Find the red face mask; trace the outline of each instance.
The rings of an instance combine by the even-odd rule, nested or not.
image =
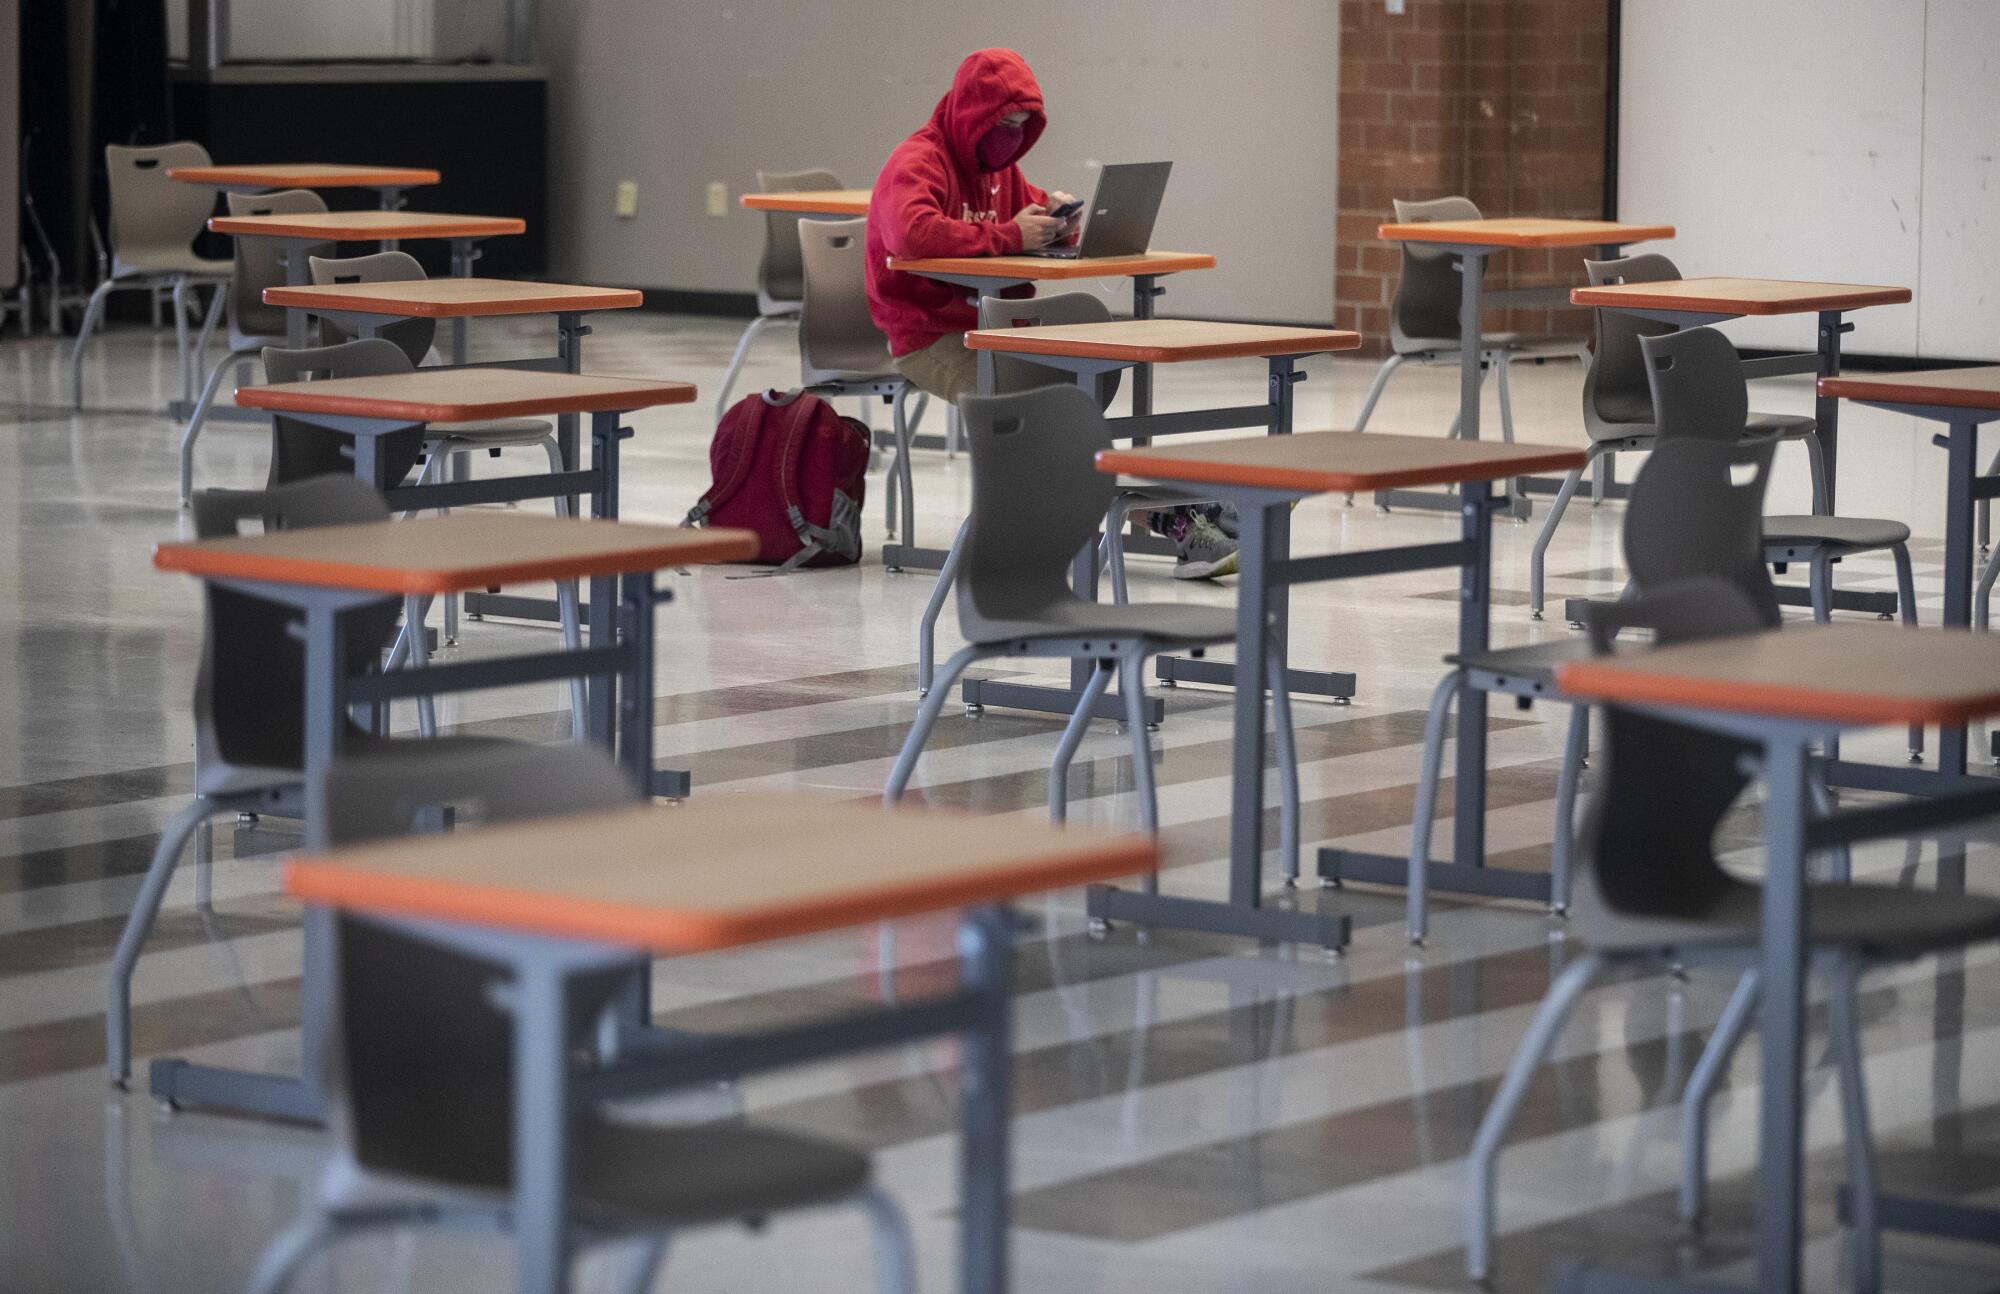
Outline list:
[[[977,147],[978,159],[982,169],[988,173],[1004,169],[1019,153],[1025,132],[1021,126],[1004,124],[995,125],[982,137]]]

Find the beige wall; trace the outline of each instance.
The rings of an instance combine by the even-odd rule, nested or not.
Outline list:
[[[1052,123],[1026,165],[1035,183],[1080,191],[1090,180],[1087,162],[1171,159],[1176,164],[1154,245],[1214,252],[1220,267],[1171,284],[1167,309],[1225,317],[1324,320],[1331,318],[1336,158],[1337,7],[1326,0],[1238,0],[1234,3],[1020,0],[972,4],[950,0],[551,0],[541,6],[541,56],[552,75],[551,166],[552,271],[588,280],[718,292],[752,289],[762,223],[734,206],[758,170],[828,166],[850,184],[869,184],[888,150],[924,121],[963,54],[982,45],[1010,45],[1027,55],[1043,87]],[[640,186],[638,218],[613,217],[614,186],[626,178]],[[718,220],[705,214],[705,188],[714,179],[729,185],[730,214]]]

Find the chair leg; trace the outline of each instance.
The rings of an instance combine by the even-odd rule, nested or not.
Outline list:
[[[1150,742],[1145,716],[1144,656],[1135,650],[1119,661],[1119,686],[1126,714],[1126,722],[1133,750],[1135,791],[1138,797],[1143,830],[1150,836],[1158,835],[1158,805]]]
[[[884,793],[885,804],[892,806],[899,801],[952,685],[974,661],[988,654],[976,645],[966,647],[954,655],[945,665],[942,677],[925,698],[893,768]]]
[[[1508,1128],[1534,1074],[1557,1037],[1575,1001],[1602,966],[1602,957],[1588,952],[1563,969],[1540,1004],[1475,1135],[1467,1163],[1466,1216],[1467,1276],[1476,1281],[1484,1281],[1490,1272],[1492,1240],[1495,1224],[1495,1192],[1498,1154]]]
[[[240,360],[241,352],[231,352],[218,361],[207,377],[194,408],[181,436],[179,456],[179,482],[181,507],[188,507],[191,503],[194,446],[212,406],[224,373]]]
[[[1281,872],[1287,885],[1296,886],[1300,873],[1302,849],[1302,815],[1298,759],[1291,701],[1275,636],[1267,636],[1265,644],[1265,679],[1271,695],[1275,755],[1278,765],[1281,801],[1280,836]]]
[[[1453,701],[1465,683],[1463,671],[1453,670],[1438,683],[1431,695],[1425,729],[1425,740],[1413,810],[1411,845],[1406,880],[1406,935],[1412,944],[1422,944],[1427,934],[1427,875],[1437,788],[1440,775],[1446,721]]]
[[[1514,442],[1514,429],[1509,381],[1511,362],[1511,352],[1501,350],[1493,352],[1490,361],[1496,370],[1499,407],[1503,442],[1510,444]]]
[[[1891,550],[1896,569],[1899,609],[1901,621],[1905,626],[1915,626],[1918,622],[1912,565],[1906,545],[1897,543]],[[1925,748],[1925,729],[1920,724],[1909,728],[1908,752],[1911,763],[1921,762]],[[1982,579],[1982,590],[1992,580],[1992,569],[1989,563],[1989,571]],[[1982,630],[1986,628],[1983,613],[1977,626]],[[1983,595],[1977,600],[1983,603]]]
[[[775,317],[760,314],[751,320],[741,335],[719,385],[715,411],[715,421],[718,425],[727,411],[735,384],[746,361],[748,351],[753,340],[766,325],[773,321]]]
[[[223,312],[228,284],[218,284],[213,287],[208,308],[202,317],[202,325],[197,334],[189,360],[190,372],[198,374]]]
[[[961,453],[963,436],[962,425],[958,408],[955,404],[948,406],[946,413],[945,447],[947,459],[954,459]]]
[[[1978,505],[1978,520],[1977,539],[1979,552],[1982,557],[1987,555],[1990,545],[1991,523],[1991,499],[1981,499]],[[1988,476],[2000,475],[2000,450],[1997,449],[1984,474]]]
[[[1114,605],[1128,604],[1128,588],[1123,541],[1123,531],[1127,521],[1130,504],[1129,498],[1122,494],[1115,497],[1104,516],[1100,563],[1108,571]]]
[[[1824,625],[1830,622],[1832,605],[1832,574],[1830,558],[1822,548],[1814,554],[1810,562],[1809,587],[1814,623]],[[1826,758],[1831,760],[1840,758],[1840,739],[1837,733],[1825,739],[1823,750]]]
[[[645,1238],[635,1248],[624,1294],[649,1294],[655,1287],[669,1247],[669,1236],[663,1233]]]
[[[174,318],[177,362],[180,369],[183,398],[191,401],[194,394],[185,297],[189,282],[185,275],[174,279],[172,295],[172,306]]]
[[[100,317],[105,299],[115,286],[114,280],[106,279],[98,284],[89,298],[72,348],[71,367],[73,407],[79,409],[83,406],[82,375],[83,355]]]
[[[1049,816],[1052,824],[1061,825],[1066,821],[1067,791],[1067,776],[1075,752],[1088,725],[1096,704],[1107,688],[1115,665],[1110,660],[1098,660],[1061,735],[1049,770],[1048,785]]]
[[[1365,397],[1363,405],[1356,419],[1353,431],[1364,432],[1391,375],[1407,361],[1408,357],[1401,355],[1390,355],[1378,369]]]
[[[878,1187],[872,1185],[861,1192],[860,1203],[869,1215],[874,1233],[878,1290],[883,1294],[916,1294],[916,1263],[913,1243],[906,1215],[894,1199]]]
[[[912,446],[914,436],[902,406],[898,405],[896,409],[895,433],[898,441],[898,453],[896,467],[900,480],[900,537],[902,544],[915,545]]]
[[[1812,813],[1821,818],[1831,818],[1838,813],[1838,800],[1827,782],[1824,764],[1813,762],[1808,769],[1808,790]],[[1847,884],[1852,878],[1851,846],[1842,842],[1825,852],[1832,862],[1825,879],[1837,883]]]
[[[1530,596],[1531,618],[1538,621],[1543,618],[1546,552],[1555,532],[1589,465],[1588,459],[1585,466],[1572,470],[1565,478],[1557,494],[1550,504],[1548,514],[1534,542],[1530,562]],[[1593,449],[1588,456],[1592,459],[1599,456]]]
[[[107,1065],[112,1083],[122,1086],[129,1076],[131,1048],[131,983],[136,963],[153,926],[182,851],[197,825],[222,809],[213,801],[198,796],[169,821],[162,833],[115,950],[107,979]]]
[[[1684,1227],[1698,1227],[1706,1209],[1708,1112],[1715,1089],[1754,1017],[1759,997],[1759,973],[1754,964],[1743,972],[1690,1076],[1683,1095],[1680,1136],[1682,1156],[1679,1214]]]
[[[304,1262],[333,1239],[338,1229],[336,1223],[328,1216],[317,1214],[301,1220],[285,1231],[263,1253],[248,1286],[249,1294],[275,1294],[287,1287]]]
[[[1989,623],[1989,607],[1992,591],[2000,574],[2000,551],[1989,556],[1978,582],[1973,599],[1974,625],[1981,631],[1986,631]]]
[[[1583,767],[1588,754],[1591,708],[1578,703],[1572,709],[1563,762],[1559,775],[1556,799],[1556,818],[1551,867],[1549,911],[1556,915],[1566,914],[1570,904],[1573,886],[1572,874],[1575,831],[1575,807]]]
[[[1831,512],[1827,502],[1826,469],[1823,443],[1816,431],[1801,437],[1807,454],[1812,486],[1812,512],[1819,515],[1827,515]]]
[[[1875,1294],[1882,1286],[1875,1158],[1865,1088],[1858,1011],[1859,961],[1848,956],[1837,962],[1828,999],[1829,1027],[1839,1075],[1850,1200],[1850,1246],[1853,1289],[1859,1294]]]
[[[405,598],[403,641],[407,644],[411,667],[419,670],[429,667],[427,634],[425,621],[430,603],[430,598],[413,595]],[[427,692],[417,697],[419,736],[428,739],[437,737],[437,722],[435,697]]]
[[[920,622],[918,676],[920,699],[928,696],[932,686],[935,669],[935,649],[936,627],[956,581],[969,525],[969,519],[962,523],[940,569]]]

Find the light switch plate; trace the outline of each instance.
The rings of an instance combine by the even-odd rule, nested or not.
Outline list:
[[[615,194],[615,214],[618,219],[635,219],[638,207],[638,187],[635,181],[625,180],[617,184]]]
[[[708,216],[720,218],[728,215],[728,187],[723,181],[712,181],[706,187],[706,207]]]

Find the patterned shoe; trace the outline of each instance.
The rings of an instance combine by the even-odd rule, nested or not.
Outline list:
[[[1184,580],[1213,579],[1238,573],[1237,545],[1216,523],[1204,517],[1192,517],[1177,541],[1177,563],[1173,572],[1174,578]]]

